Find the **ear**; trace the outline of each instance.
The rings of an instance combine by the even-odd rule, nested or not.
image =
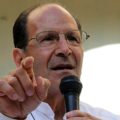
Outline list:
[[[18,48],[14,48],[13,51],[13,59],[17,67],[20,66],[22,60],[25,56],[25,54],[23,50]]]

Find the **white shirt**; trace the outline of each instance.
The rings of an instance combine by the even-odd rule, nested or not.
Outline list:
[[[26,120],[55,120],[54,117],[55,116],[54,113],[51,108],[47,103],[42,102],[34,111],[27,116]],[[120,116],[115,115],[105,110],[97,108],[94,108],[89,105],[82,102],[80,104],[80,111],[82,112],[86,112],[103,120],[120,120]],[[12,119],[7,117],[2,114],[0,114],[0,120],[14,120],[16,119]],[[63,120],[66,120],[66,118],[64,114]]]

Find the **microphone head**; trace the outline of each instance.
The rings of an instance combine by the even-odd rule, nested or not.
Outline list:
[[[80,95],[82,88],[82,84],[79,79],[79,78],[73,75],[69,75],[71,76],[67,76],[62,79],[59,87],[62,94],[73,93]]]

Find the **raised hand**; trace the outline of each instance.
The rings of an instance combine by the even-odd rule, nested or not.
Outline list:
[[[25,117],[32,111],[46,98],[48,89],[50,85],[50,81],[40,76],[39,75],[36,79],[33,70],[33,65],[34,61],[33,57],[26,57],[26,58],[22,60],[21,65],[18,67],[8,75],[3,77],[4,78],[0,78],[0,112],[12,118],[23,118]]]

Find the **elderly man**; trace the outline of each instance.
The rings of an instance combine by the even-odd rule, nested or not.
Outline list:
[[[17,68],[8,75],[0,79],[0,112],[1,112],[0,116],[0,120],[15,120],[13,119],[22,120],[63,120],[61,119],[68,120],[101,120],[99,119],[108,120],[117,120],[117,116],[115,116],[108,112],[99,109],[95,109],[86,104],[80,102],[80,110],[75,110],[66,113],[65,110],[64,98],[59,89],[59,86],[62,78],[69,75],[74,75],[80,78],[83,58],[82,34],[80,25],[68,11],[61,6],[57,4],[45,4],[47,5],[38,6],[28,9],[21,14],[16,21],[13,29],[14,43],[15,47],[13,50],[13,55],[14,61],[17,67]]]

